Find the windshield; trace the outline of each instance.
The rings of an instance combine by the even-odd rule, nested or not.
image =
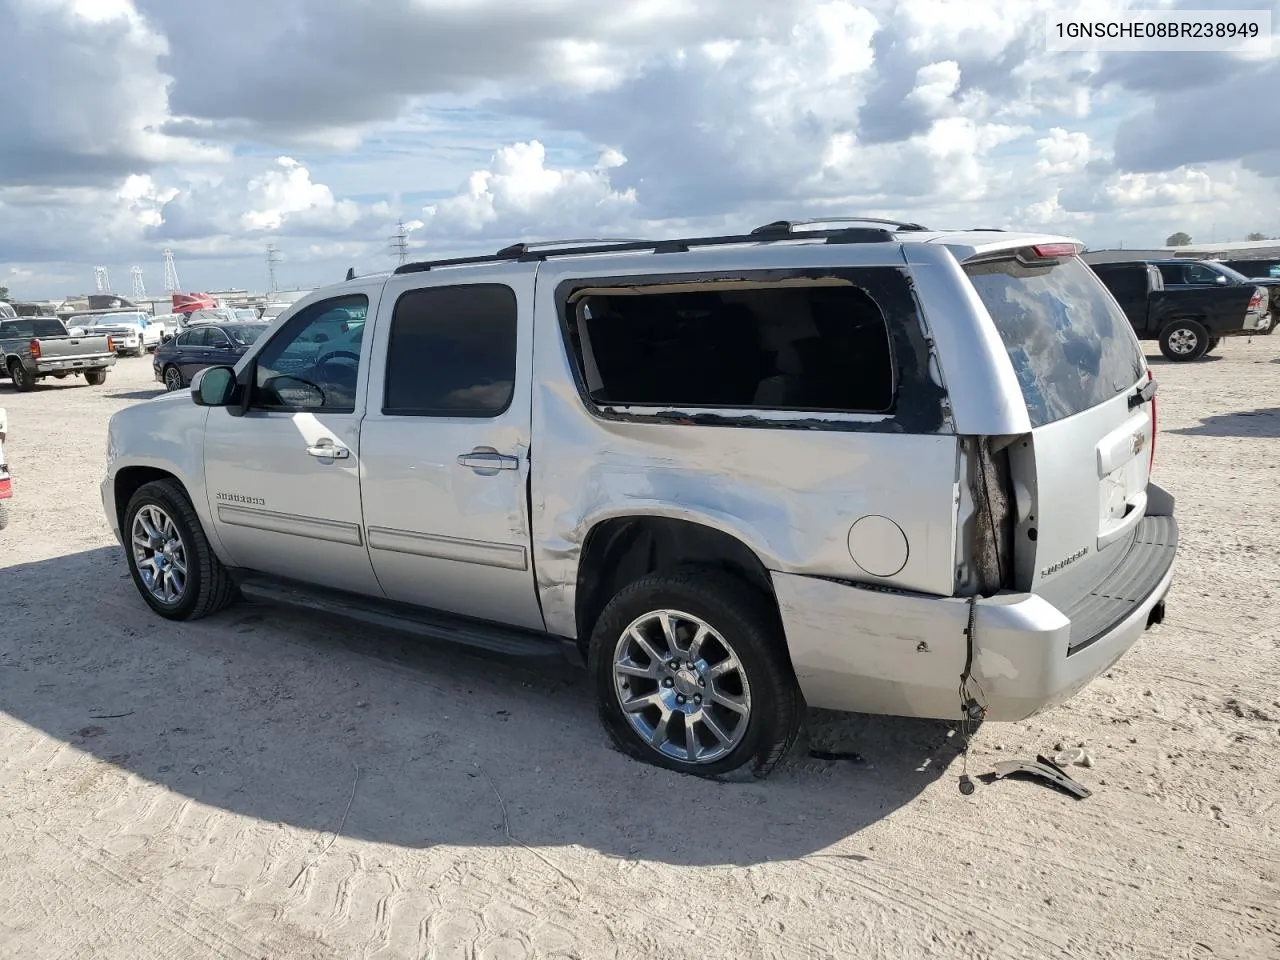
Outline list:
[[[112,314],[114,315],[97,316],[87,320],[92,326],[99,327],[126,325],[142,326],[146,324],[146,320],[142,314]]]
[[[1236,283],[1248,284],[1251,280],[1243,274],[1223,263],[1215,262],[1206,262],[1205,265],[1226,276]]]
[[[964,268],[997,328],[1017,374],[1033,427],[1042,426],[1097,406],[1134,385],[1144,374],[1145,360],[1129,322],[1096,275],[1077,256],[1060,261],[1028,262],[1011,258],[968,264]]]
[[[223,329],[237,344],[250,345],[254,343],[269,326],[265,324],[245,324],[236,326],[230,326]]]

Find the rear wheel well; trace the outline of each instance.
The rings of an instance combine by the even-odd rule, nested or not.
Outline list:
[[[172,473],[154,467],[136,466],[122,468],[117,472],[114,483],[115,509],[119,525],[122,531],[124,527],[124,513],[135,492],[147,483],[158,480],[170,480],[178,484],[182,489],[184,494],[190,497],[179,479]]]
[[[624,517],[603,521],[590,530],[585,541],[578,567],[575,612],[579,645],[588,643],[599,615],[617,592],[627,585],[651,573],[692,565],[723,569],[738,578],[760,593],[773,610],[777,611],[777,602],[769,572],[754,551],[735,537],[699,523],[663,517]]]

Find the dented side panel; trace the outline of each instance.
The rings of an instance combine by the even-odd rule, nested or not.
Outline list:
[[[535,571],[548,631],[576,637],[576,590],[579,556],[593,526],[618,516],[656,516],[697,522],[735,537],[758,555],[766,569],[813,576],[827,576],[949,596],[954,586],[956,437],[950,432],[941,386],[931,378],[928,347],[920,323],[911,322],[895,346],[915,401],[904,405],[915,421],[913,430],[894,417],[868,416],[865,423],[830,425],[753,420],[747,410],[732,423],[698,420],[698,411],[666,411],[633,417],[594,408],[581,391],[560,321],[569,283],[599,285],[601,278],[544,264],[538,275],[530,497]],[[854,543],[866,568],[855,561],[849,535],[856,522],[865,517],[889,519],[901,532],[900,566],[893,566],[893,528],[874,519],[872,534]],[[888,272],[909,283],[901,264]]]

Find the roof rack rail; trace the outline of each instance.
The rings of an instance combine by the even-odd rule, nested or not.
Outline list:
[[[692,249],[726,245],[767,243],[778,240],[822,240],[828,244],[886,242],[895,238],[889,230],[866,228],[838,228],[840,229],[806,231],[799,234],[754,232],[745,234],[661,240],[616,240],[579,246],[551,246],[541,250],[538,244],[513,244],[493,254],[469,256],[402,264],[394,270],[395,274],[423,272],[442,267],[511,262],[541,261],[556,256],[635,252],[650,252],[656,254],[688,252]],[[566,241],[571,244],[584,241]]]
[[[497,256],[518,257],[523,256],[537,248],[552,247],[559,247],[573,245],[593,246],[609,244],[624,244],[645,243],[642,238],[574,238],[572,239],[519,242],[503,248],[497,252]]]
[[[797,220],[781,220],[762,225],[753,229],[751,233],[760,235],[793,234],[797,232],[796,228],[822,224],[851,223],[862,223],[883,225],[906,231],[920,232],[928,230],[923,225],[913,222],[867,217],[833,217],[831,218],[816,218]]]

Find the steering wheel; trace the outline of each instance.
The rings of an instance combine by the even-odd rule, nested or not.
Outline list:
[[[328,363],[333,360],[341,358],[348,358],[354,361],[358,364],[360,358],[358,354],[351,351],[339,350],[322,355],[318,360],[316,366],[320,367]]]

